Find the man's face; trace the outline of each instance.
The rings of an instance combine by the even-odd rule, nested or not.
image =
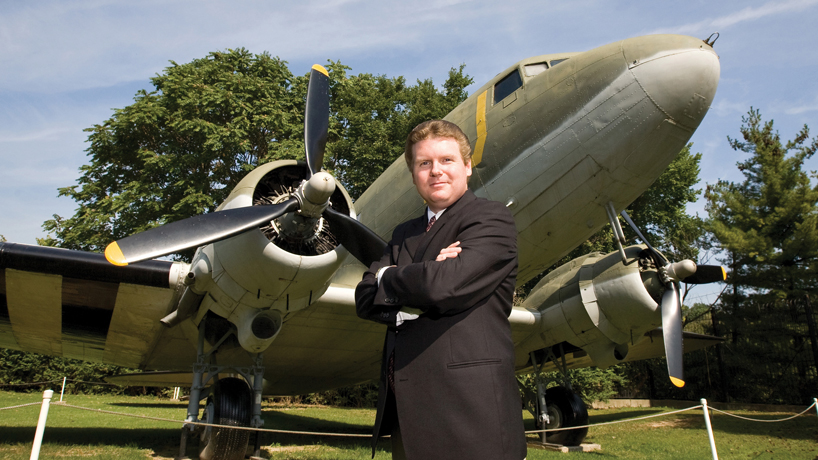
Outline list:
[[[457,142],[451,138],[433,138],[420,141],[413,146],[414,156],[412,170],[413,181],[419,193],[432,211],[436,213],[448,207],[455,202],[466,192],[468,179],[471,175],[471,161],[464,163]]]

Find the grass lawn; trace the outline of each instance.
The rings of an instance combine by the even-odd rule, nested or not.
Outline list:
[[[89,412],[52,404],[46,429],[40,458],[78,459],[99,458],[134,459],[172,459],[178,452],[180,424]],[[600,444],[601,450],[595,452],[566,454],[529,447],[528,459],[598,458],[603,459],[709,459],[711,454],[701,409],[640,421],[592,427],[585,442]],[[818,418],[813,408],[809,414],[787,422],[771,423],[750,422],[711,412],[711,417],[719,459],[818,459]],[[337,408],[320,406],[294,406],[266,405],[263,411],[265,427],[291,430],[369,434],[374,418],[374,410]],[[275,459],[370,459],[369,439],[268,433],[262,435],[263,456]],[[64,399],[72,405],[179,420],[185,417],[187,404],[154,398],[69,395]],[[29,457],[40,405],[0,411],[0,459],[25,459]],[[591,424],[633,418],[671,411],[663,408],[591,410]],[[0,391],[0,408],[41,401],[41,394],[22,394]],[[742,416],[764,419],[780,419],[792,414],[737,411]],[[375,459],[390,459],[389,441],[381,441]],[[189,443],[188,455],[195,453],[196,441]],[[527,429],[534,429],[531,417],[526,414]],[[530,440],[535,441],[537,436],[529,435]]]

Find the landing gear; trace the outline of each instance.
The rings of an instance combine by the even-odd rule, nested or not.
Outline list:
[[[550,430],[575,426],[588,425],[588,414],[586,406],[579,396],[566,387],[558,386],[547,389],[545,393],[545,398],[547,402],[546,408],[548,419],[545,429]],[[546,432],[546,442],[567,446],[579,446],[588,434],[588,427],[552,432]]]
[[[223,425],[259,428],[264,425],[261,416],[261,403],[264,367],[261,354],[251,355],[254,365],[243,367],[208,364],[213,359],[213,355],[226,340],[235,334],[235,328],[231,326],[211,348],[208,352],[204,352],[205,329],[207,321],[203,319],[199,325],[199,334],[197,348],[197,361],[193,368],[194,372],[186,422],[203,422]],[[178,459],[186,459],[187,441],[191,434],[198,434],[200,441],[200,460],[244,459],[251,431],[199,426],[191,424],[183,425]],[[199,403],[205,396],[204,390],[212,379],[214,382],[200,421],[199,416]],[[255,431],[253,457],[258,457],[260,453],[260,445],[259,432]],[[244,378],[230,377],[218,379],[218,373],[237,374]],[[252,387],[246,382],[252,382]]]
[[[241,426],[249,426],[251,419],[252,392],[246,382],[237,378],[226,378],[217,381],[212,394],[208,398],[203,415],[203,421],[220,425]],[[200,436],[200,444],[201,450],[199,456],[200,460],[243,460],[251,432],[244,430],[234,430],[223,428],[205,427]]]
[[[587,425],[588,421],[587,407],[580,397],[573,392],[567,379],[567,369],[564,362],[557,359],[553,351],[549,349],[546,356],[541,350],[529,354],[535,371],[536,393],[524,388],[526,406],[534,417],[536,428],[550,430]],[[587,427],[570,430],[548,431],[540,433],[541,442],[569,446],[579,446],[586,436],[588,431]],[[546,358],[555,362],[562,372],[564,379],[564,385],[545,389],[546,383],[542,373],[542,363]],[[560,355],[565,355],[560,348]]]

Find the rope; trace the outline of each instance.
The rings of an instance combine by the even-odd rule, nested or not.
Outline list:
[[[808,407],[800,413],[792,416],[781,419],[768,420],[745,417],[719,410],[712,407],[709,407],[710,410],[733,417],[744,420],[750,421],[771,423],[772,422],[781,422],[791,420],[800,416],[803,415],[814,407],[815,407],[816,403],[814,401],[813,404]]]
[[[2,408],[0,408],[0,411],[5,410],[14,409],[29,406],[36,405],[40,405],[43,403],[40,401],[36,402],[35,402],[13,406]]]
[[[599,426],[636,421],[652,418],[666,416],[691,410],[702,408],[702,404],[688,408],[664,413],[649,415],[647,416],[608,422],[604,422],[593,424],[551,429],[546,429],[526,431],[525,433],[528,434],[569,430]]]
[[[370,438],[369,434],[334,433],[324,432],[315,432],[247,427],[222,425],[203,422],[184,421],[159,417],[148,416],[118,412],[101,409],[88,408],[57,401],[52,403],[52,405],[100,413],[172,423],[179,423],[186,425],[225,428],[241,430],[285,434],[290,434],[337,437]],[[683,409],[640,417],[600,423],[551,429],[546,429],[525,431],[525,434],[531,434],[579,429],[637,421],[672,415],[692,410],[700,409],[704,405],[698,405]],[[765,422],[781,422],[791,420],[804,414],[817,405],[813,403],[802,412],[787,418],[772,420],[754,419],[733,414],[710,407],[710,410],[748,421]],[[42,402],[33,402],[20,405],[0,408],[0,411],[42,404]]]
[[[322,436],[345,437],[371,438],[372,434],[324,433],[326,432],[314,432],[258,428],[250,427],[221,425],[202,422],[183,421],[172,419],[116,412],[100,409],[95,409],[72,405],[64,402],[55,402],[51,404],[70,408],[100,413],[152,420],[173,423],[180,423],[184,425],[205,426],[240,430],[287,434],[297,434]]]
[[[60,383],[64,380],[60,379],[55,380],[47,381],[31,383],[11,384],[0,384],[0,387],[13,387],[34,386],[52,383]],[[106,382],[92,382],[79,380],[77,379],[67,378],[65,382],[73,382],[87,384],[95,385],[116,386],[123,386],[121,385],[108,383]]]
[[[60,382],[63,380],[59,379],[58,380],[54,380],[41,382],[30,383],[12,384],[0,384],[0,387],[6,387],[27,386],[33,386],[51,383]]]

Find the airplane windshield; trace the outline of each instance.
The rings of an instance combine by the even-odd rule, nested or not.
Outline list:
[[[519,71],[514,71],[494,85],[494,102],[496,103],[503,100],[515,91],[522,86],[522,80]]]
[[[546,62],[537,63],[525,65],[525,75],[528,77],[532,77],[538,75],[548,69]]]

